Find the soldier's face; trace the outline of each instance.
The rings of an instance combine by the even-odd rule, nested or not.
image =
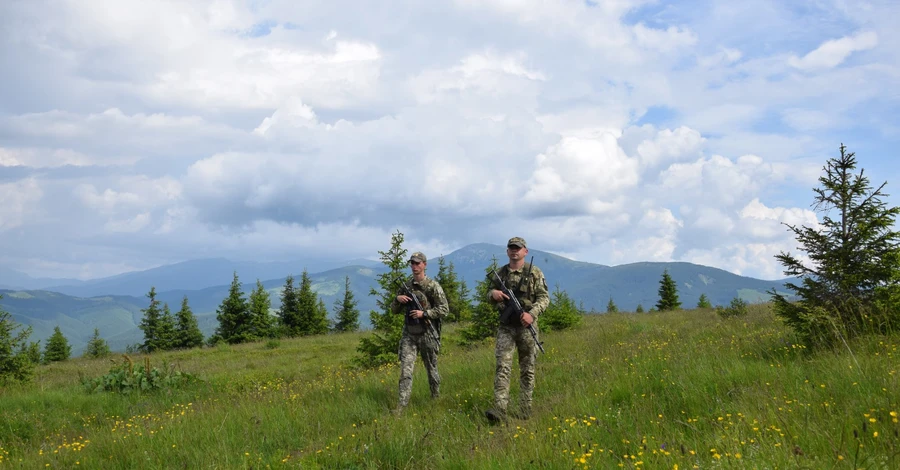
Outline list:
[[[409,263],[411,270],[414,275],[418,275],[424,272],[426,265],[426,263],[410,260]]]
[[[522,259],[526,256],[528,252],[527,248],[519,247],[515,245],[509,245],[507,248],[507,253],[510,261],[514,261]]]

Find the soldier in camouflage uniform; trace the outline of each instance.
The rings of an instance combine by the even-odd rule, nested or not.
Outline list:
[[[413,299],[406,295],[399,295],[392,301],[391,308],[394,313],[407,312],[399,347],[400,367],[399,392],[398,408],[394,412],[399,414],[408,405],[412,387],[412,375],[417,354],[421,355],[428,377],[432,398],[438,398],[441,378],[438,372],[437,361],[440,345],[440,322],[449,312],[448,302],[442,288],[438,282],[429,278],[425,274],[427,263],[426,256],[420,252],[415,252],[410,256],[409,263],[413,276],[411,282],[407,283],[425,310],[417,310]]]
[[[549,306],[549,296],[546,280],[541,270],[535,266],[529,266],[525,261],[528,250],[525,240],[520,237],[513,237],[507,243],[507,254],[510,262],[497,271],[506,286],[515,293],[525,312],[520,316],[511,315],[508,324],[500,323],[496,337],[496,369],[494,389],[494,407],[484,413],[491,422],[505,421],[509,399],[511,367],[514,351],[518,349],[520,376],[520,416],[524,419],[530,417],[535,378],[535,362],[537,346],[527,327],[532,323],[537,331],[537,318]],[[491,288],[488,293],[489,300],[497,306],[499,312],[503,312],[507,306],[509,298],[501,290],[500,283],[490,274],[487,280]]]

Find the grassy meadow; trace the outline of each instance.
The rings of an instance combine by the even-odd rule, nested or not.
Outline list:
[[[389,412],[397,404],[397,365],[373,370],[358,370],[349,365],[361,334],[333,335],[150,355],[152,366],[161,366],[164,360],[203,379],[184,388],[146,394],[86,393],[79,377],[99,377],[109,370],[111,361],[78,359],[39,367],[33,383],[0,389],[0,468],[229,468],[513,468],[677,468],[900,468],[900,391],[898,335],[853,341],[837,352],[808,354],[765,305],[754,305],[746,318],[721,319],[711,310],[587,316],[579,330],[542,335],[548,353],[539,358],[534,412],[530,420],[511,419],[506,425],[489,425],[482,412],[492,404],[494,358],[492,341],[471,349],[457,346],[455,328],[446,325],[439,366],[443,380],[441,398],[432,401],[421,361],[416,364],[412,402],[402,416]],[[513,404],[519,387],[512,385]]]

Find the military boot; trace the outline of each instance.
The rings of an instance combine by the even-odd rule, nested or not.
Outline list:
[[[504,422],[506,421],[506,411],[498,408],[493,408],[485,411],[485,415],[488,420],[493,424]]]

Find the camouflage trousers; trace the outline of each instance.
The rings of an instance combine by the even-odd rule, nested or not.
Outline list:
[[[504,325],[500,325],[497,332],[495,355],[496,355],[496,370],[494,386],[494,400],[496,409],[506,412],[509,401],[510,379],[514,351],[518,349],[520,376],[520,405],[525,410],[530,410],[535,382],[535,363],[537,347],[527,328],[519,326],[514,327]],[[533,324],[537,331],[537,323]]]
[[[438,397],[441,379],[438,370],[437,362],[439,346],[430,334],[415,335],[404,332],[400,342],[399,354],[400,362],[399,397],[398,406],[403,407],[408,405],[412,389],[412,380],[414,367],[417,355],[421,356],[427,373],[432,397]]]

